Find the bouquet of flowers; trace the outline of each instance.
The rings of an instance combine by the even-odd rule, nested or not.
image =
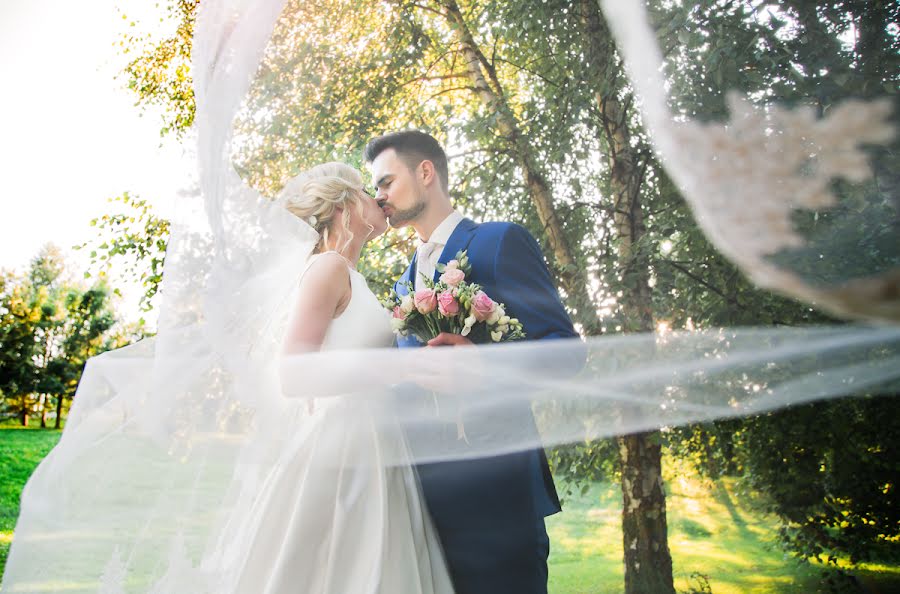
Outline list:
[[[394,290],[382,304],[392,313],[392,327],[396,333],[402,336],[412,335],[422,342],[427,342],[442,332],[464,335],[476,343],[500,342],[524,338],[525,334],[519,321],[506,315],[503,304],[493,301],[478,284],[470,283],[465,280],[472,270],[465,250],[457,253],[455,258],[445,265],[439,263],[436,268],[441,275],[437,283],[430,279],[425,279],[425,288],[416,291],[412,282],[406,282],[407,294],[401,297]]]

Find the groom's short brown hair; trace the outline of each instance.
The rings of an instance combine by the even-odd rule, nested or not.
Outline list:
[[[416,130],[404,130],[383,135],[371,140],[364,149],[364,157],[367,162],[372,162],[379,154],[389,149],[394,149],[400,159],[404,161],[410,170],[414,170],[422,160],[430,160],[437,171],[443,191],[448,193],[448,160],[445,152],[436,139],[429,134]]]

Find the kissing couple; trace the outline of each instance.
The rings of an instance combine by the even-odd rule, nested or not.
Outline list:
[[[322,439],[318,432],[329,432],[327,410],[317,410],[306,422],[316,426],[294,451],[289,471],[271,489],[262,515],[273,515],[273,521],[260,523],[243,576],[248,587],[240,592],[353,594],[365,592],[441,594],[546,594],[549,545],[544,518],[561,510],[544,451],[539,449],[473,460],[447,461],[396,467],[372,462],[355,466],[379,476],[337,474],[331,485],[298,486],[308,465],[319,466],[314,457],[355,454],[372,457],[388,441],[404,441],[369,428],[343,433],[353,445]],[[465,250],[472,270],[467,276],[523,324],[527,341],[577,337],[536,241],[522,226],[508,222],[475,223],[453,208],[449,190],[446,152],[432,136],[412,129],[377,137],[366,146],[365,153],[376,195],[366,193],[360,172],[342,162],[318,165],[287,182],[278,199],[289,212],[310,224],[321,237],[300,281],[285,335],[285,354],[324,350],[389,347],[395,342],[387,313],[356,268],[364,244],[391,228],[413,227],[421,243],[394,288],[399,296],[426,287],[425,279],[438,280],[439,269]],[[399,349],[472,345],[468,337],[444,332],[424,344],[411,335],[397,339]],[[322,440],[330,444],[329,451],[314,451]],[[423,436],[406,436],[412,449]]]

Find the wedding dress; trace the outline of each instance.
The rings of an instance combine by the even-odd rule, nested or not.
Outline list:
[[[234,580],[221,585],[219,591],[240,594],[378,594],[452,594],[453,590],[442,556],[440,545],[424,505],[413,466],[399,462],[410,457],[399,425],[376,424],[372,414],[366,414],[368,392],[296,401],[291,408],[292,415],[281,420],[294,430],[260,490],[250,512],[236,531],[227,530],[221,546],[227,549],[239,547],[245,552],[238,557]],[[322,345],[323,351],[388,347],[394,342],[387,313],[358,271],[348,266],[352,297],[343,312],[331,322]],[[342,257],[331,253],[310,257],[310,267],[321,257]],[[352,375],[354,368],[343,370]]]

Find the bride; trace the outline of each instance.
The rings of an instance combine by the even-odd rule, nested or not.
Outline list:
[[[424,508],[413,466],[388,461],[383,451],[390,450],[392,459],[402,459],[406,445],[398,427],[375,424],[370,414],[341,415],[338,411],[346,407],[366,407],[366,402],[345,395],[305,400],[295,406],[295,432],[261,489],[243,526],[227,536],[226,548],[240,542],[247,554],[239,562],[233,592],[252,594],[324,593],[449,594],[453,591],[434,529]],[[356,268],[364,243],[386,232],[386,218],[374,198],[364,193],[361,175],[349,165],[335,162],[318,165],[289,181],[278,200],[289,212],[310,224],[321,236],[298,284],[284,341],[284,354],[391,346],[393,338],[387,313]],[[357,421],[348,427],[346,419]]]

